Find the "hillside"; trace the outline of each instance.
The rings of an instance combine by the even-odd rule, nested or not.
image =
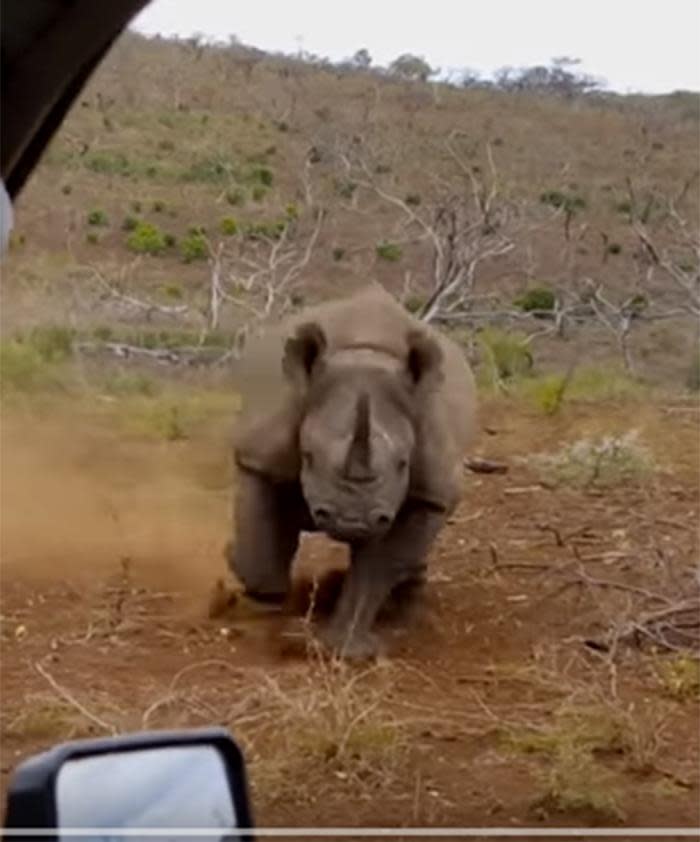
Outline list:
[[[73,110],[21,199],[12,250],[3,272],[3,326],[6,332],[36,323],[61,322],[88,333],[120,335],[120,324],[163,323],[172,331],[207,333],[211,344],[230,343],[231,331],[323,295],[336,294],[367,278],[377,278],[424,315],[436,280],[456,287],[429,315],[451,328],[479,328],[495,322],[544,336],[532,342],[543,365],[585,352],[599,358],[617,357],[620,340],[630,342],[629,363],[648,376],[682,380],[689,364],[695,319],[685,313],[697,305],[697,252],[680,238],[698,225],[698,98],[691,93],[652,98],[594,97],[572,99],[407,81],[380,74],[305,63],[236,46],[217,48],[127,34],[117,44]],[[512,302],[530,288],[550,290],[544,305],[561,311],[553,344],[548,322],[526,317]],[[641,225],[662,259],[652,262],[634,225]],[[528,306],[544,306],[536,296]]]
[[[382,72],[338,68],[250,51],[124,36],[79,100],[18,203],[17,226],[1,275],[0,551],[0,798],[18,761],[63,740],[149,729],[224,725],[245,751],[257,826],[572,828],[697,828],[699,817],[700,594],[698,579],[699,460],[698,97],[561,96],[404,81]],[[236,361],[251,332],[308,302],[343,292],[372,277],[384,283],[414,312],[453,334],[476,367],[480,429],[466,456],[462,499],[431,550],[424,598],[402,619],[388,611],[376,628],[386,657],[359,666],[326,657],[312,634],[348,564],[346,548],[319,535],[303,534],[288,602],[279,613],[257,610],[240,594],[223,558],[232,516],[231,431],[241,404],[234,379]]]

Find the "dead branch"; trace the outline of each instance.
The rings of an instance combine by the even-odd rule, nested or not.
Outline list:
[[[475,457],[471,457],[464,460],[464,466],[472,472],[476,473],[493,474],[491,473],[504,474],[508,472],[509,467],[506,463]]]
[[[138,264],[137,260],[128,266],[122,267],[119,271],[119,277],[116,283],[110,282],[99,268],[95,266],[90,266],[92,277],[103,291],[102,298],[111,298],[127,309],[134,310],[145,314],[147,320],[156,313],[170,317],[179,317],[188,312],[188,306],[184,304],[180,305],[165,305],[150,301],[146,301],[124,292],[121,289]]]
[[[49,672],[45,669],[41,663],[35,662],[34,668],[47,682],[56,693],[66,702],[77,710],[84,717],[114,737],[118,733],[118,729],[113,725],[100,718],[89,710],[66,689],[59,684]]]

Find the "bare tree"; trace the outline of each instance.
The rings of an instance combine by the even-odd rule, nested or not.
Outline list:
[[[431,289],[417,316],[426,322],[455,320],[465,315],[473,305],[479,268],[483,263],[508,254],[516,247],[511,232],[516,217],[513,205],[499,197],[498,176],[490,144],[485,148],[489,166],[489,177],[483,179],[464,163],[448,139],[446,146],[451,155],[460,166],[469,186],[467,190],[456,189],[452,182],[443,184],[438,199],[418,207],[392,192],[380,183],[366,160],[351,152],[341,152],[341,159],[349,176],[359,186],[371,191],[383,201],[396,207],[403,213],[407,230],[414,232],[413,239],[430,243],[432,268]]]

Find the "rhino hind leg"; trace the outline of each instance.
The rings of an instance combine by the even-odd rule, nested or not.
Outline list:
[[[353,547],[350,565],[334,615],[318,630],[321,642],[342,656],[361,658],[370,657],[377,654],[380,648],[379,642],[373,631],[375,621],[382,610],[398,591],[408,603],[410,594],[415,598],[421,591],[425,580],[427,555],[433,542],[444,522],[444,514],[422,505],[409,504],[399,514],[391,530],[381,540]]]
[[[300,532],[305,526],[305,507],[298,484],[277,484],[257,474],[241,469],[238,473],[234,521],[234,539],[226,545],[226,554],[229,567],[243,585],[248,596],[262,602],[282,603],[289,592],[291,566],[299,545]]]

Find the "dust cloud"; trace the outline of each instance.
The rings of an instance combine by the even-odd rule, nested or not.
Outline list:
[[[194,442],[145,442],[127,438],[92,423],[90,418],[55,412],[48,417],[4,410],[0,434],[0,572],[3,584],[19,579],[31,582],[98,580],[117,572],[123,558],[129,558],[135,581],[170,590],[182,590],[198,597],[208,591],[216,578],[226,573],[222,551],[230,529],[229,450],[224,437]]]

